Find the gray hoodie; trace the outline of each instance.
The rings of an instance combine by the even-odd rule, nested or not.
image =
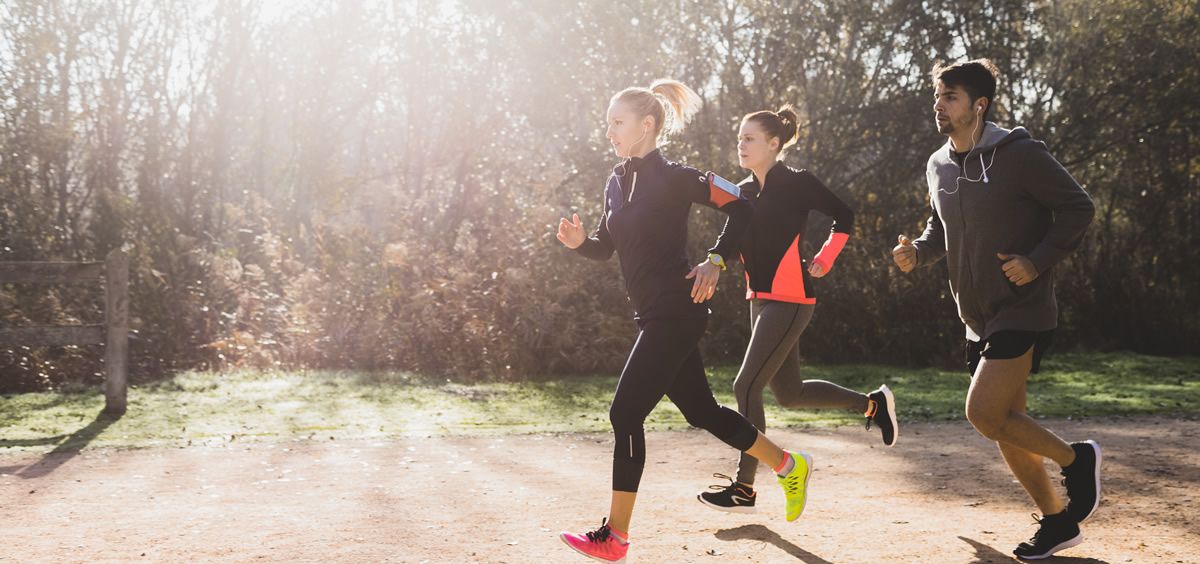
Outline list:
[[[922,235],[912,243],[917,249],[918,265],[931,265],[945,256],[948,262],[950,287],[969,340],[978,341],[1002,330],[1044,331],[1056,328],[1058,313],[1054,292],[1053,267],[1079,245],[1095,211],[1090,197],[1039,140],[1034,140],[1023,127],[1007,130],[988,122],[978,145],[963,160],[962,168],[954,157],[950,142],[932,154],[927,163],[927,179],[933,212]],[[1023,255],[1031,261],[1039,274],[1034,282],[1019,287],[1008,281],[997,253]]]

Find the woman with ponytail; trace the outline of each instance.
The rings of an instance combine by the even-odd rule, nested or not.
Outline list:
[[[797,114],[789,104],[777,111],[762,110],[744,116],[738,135],[739,165],[753,173],[739,185],[754,207],[751,224],[740,241],[740,253],[745,268],[752,332],[744,361],[735,380],[734,389],[740,413],[754,423],[759,432],[766,432],[762,390],[769,385],[780,404],[789,408],[838,408],[865,412],[868,429],[873,422],[881,429],[884,445],[894,446],[898,433],[893,395],[886,385],[866,395],[823,380],[802,380],[798,349],[799,339],[812,317],[816,301],[810,280],[830,273],[852,230],[854,215],[850,208],[809,171],[790,168],[782,162],[783,152],[797,141]],[[697,496],[707,506],[726,512],[754,513],[756,494],[753,487],[758,460],[741,455],[736,480],[723,474],[713,474],[731,483],[711,487]],[[813,209],[835,219],[825,244],[811,261],[805,261],[800,255],[809,211]]]
[[[756,430],[745,417],[716,403],[707,381],[698,345],[710,313],[704,302],[713,297],[725,257],[733,255],[748,226],[752,211],[748,202],[733,192],[721,188],[699,170],[667,160],[657,147],[662,134],[679,132],[696,110],[701,100],[691,89],[675,80],[658,80],[648,88],[627,88],[613,97],[607,110],[607,136],[619,160],[604,189],[603,213],[596,229],[588,237],[578,215],[560,221],[557,237],[567,247],[590,259],[606,260],[616,252],[640,331],[618,382],[609,415],[615,436],[610,513],[598,529],[581,534],[564,532],[559,537],[574,550],[600,561],[622,561],[629,547],[629,525],[646,457],[643,422],[664,395],[670,398],[691,425],[705,429],[725,443],[775,468],[785,491],[787,520],[795,520],[802,510],[811,461],[805,454],[785,452]],[[729,221],[704,261],[692,269],[686,253],[687,223],[691,204],[700,204],[727,213]]]

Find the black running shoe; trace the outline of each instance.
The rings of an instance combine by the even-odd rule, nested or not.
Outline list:
[[[1069,467],[1062,469],[1063,481],[1068,497],[1067,514],[1078,523],[1082,523],[1094,513],[1100,502],[1101,486],[1100,482],[1101,460],[1101,449],[1096,441],[1089,440],[1070,444],[1076,455],[1075,460]]]
[[[873,421],[881,431],[884,444],[890,447],[895,445],[899,434],[899,430],[896,412],[894,395],[886,385],[881,385],[878,389],[868,394],[869,403],[867,411],[864,415],[866,419],[866,429],[870,429]]]
[[[1040,519],[1034,513],[1033,518],[1039,525],[1039,529],[1030,540],[1020,544],[1014,549],[1013,554],[1023,560],[1035,560],[1047,558],[1058,552],[1082,543],[1083,538],[1077,523],[1064,512],[1058,514],[1044,517]]]
[[[704,504],[720,511],[735,513],[756,513],[755,505],[756,493],[752,487],[741,484],[735,481],[730,477],[716,472],[714,477],[731,481],[729,485],[713,485],[708,488],[713,491],[703,492],[697,495],[698,500]]]

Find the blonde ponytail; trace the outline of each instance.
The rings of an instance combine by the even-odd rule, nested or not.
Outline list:
[[[654,132],[656,139],[664,133],[671,134],[681,132],[686,124],[698,110],[702,101],[698,94],[678,80],[660,79],[653,82],[649,88],[633,87],[621,91],[613,97],[613,101],[627,103],[639,118],[648,115],[654,117],[656,130]]]
[[[660,79],[653,82],[649,89],[652,93],[664,99],[672,112],[667,116],[661,129],[669,134],[680,133],[697,111],[702,101],[698,94],[679,81],[667,79]]]

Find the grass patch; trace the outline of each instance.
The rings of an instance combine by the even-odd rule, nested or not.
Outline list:
[[[187,372],[168,380],[130,390],[128,414],[115,420],[98,417],[104,399],[98,390],[77,388],[58,393],[33,393],[4,397],[0,417],[0,452],[74,450],[89,446],[122,447],[179,446],[261,440],[380,438],[407,436],[609,431],[607,412],[616,378],[611,376],[575,377],[553,381],[465,384],[432,381],[403,373],[366,373],[335,371],[240,371],[223,373]],[[1064,417],[1157,414],[1194,415],[1200,410],[1200,358],[1164,358],[1125,354],[1063,354],[1048,359],[1029,385],[1031,413],[1048,417]],[[825,379],[863,392],[886,382],[897,394],[900,415],[904,421],[960,420],[969,379],[966,373],[865,365],[806,366],[805,379]],[[771,427],[860,424],[861,415],[831,411],[788,410],[779,407],[767,392],[767,419]],[[686,422],[676,407],[666,400],[651,414],[646,427],[656,430],[685,428]],[[720,402],[733,407],[732,386],[737,367],[718,367],[710,372],[709,380]]]

